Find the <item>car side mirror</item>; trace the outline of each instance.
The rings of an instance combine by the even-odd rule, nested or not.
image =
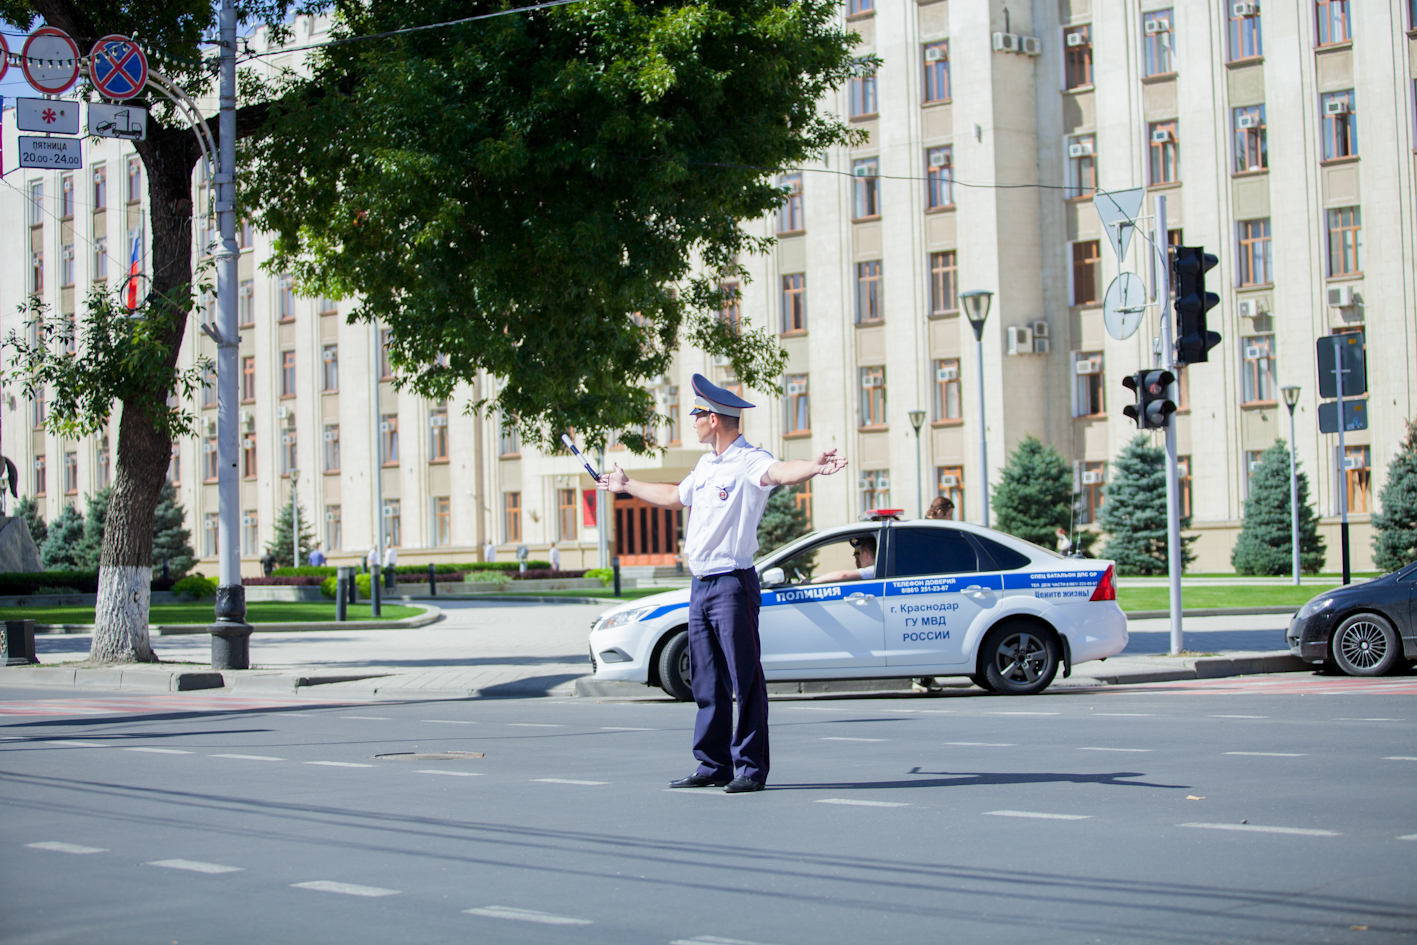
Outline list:
[[[779,567],[774,567],[765,570],[761,575],[760,582],[763,586],[772,587],[780,586],[787,583],[784,571]]]

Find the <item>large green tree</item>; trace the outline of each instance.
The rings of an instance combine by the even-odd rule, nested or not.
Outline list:
[[[810,524],[806,511],[797,500],[802,487],[777,487],[769,497],[757,530],[759,553],[763,554],[783,546],[810,531]]]
[[[277,567],[287,567],[305,564],[308,558],[309,551],[314,547],[315,538],[310,519],[302,506],[299,513],[300,527],[300,561],[294,561],[294,508],[294,495],[283,507],[278,516],[272,541],[266,545],[266,550],[274,559]]]
[[[98,570],[100,566],[104,532],[106,527],[108,508],[112,490],[111,486],[102,488],[95,493],[86,497],[86,513],[84,517],[84,533],[78,544],[75,555],[78,567],[87,570]]]
[[[1075,528],[1077,519],[1075,505],[1079,497],[1074,490],[1072,470],[1053,446],[1046,446],[1037,437],[1028,436],[1019,442],[1001,470],[999,483],[992,496],[991,506],[994,528],[1051,549],[1057,547],[1057,529],[1072,530],[1076,545],[1082,550],[1088,550],[1097,538],[1096,533]]]
[[[66,504],[60,513],[49,526],[48,533],[40,552],[41,565],[46,571],[61,570],[77,570],[83,567],[78,556],[85,526],[84,517],[74,504]]]
[[[47,536],[47,525],[40,513],[40,505],[33,496],[26,495],[20,497],[14,508],[13,516],[25,519],[29,528],[31,536],[37,548],[41,549]]]
[[[1244,575],[1290,575],[1293,567],[1289,445],[1278,439],[1274,445],[1262,453],[1258,466],[1252,474],[1240,532],[1232,549],[1231,561],[1237,572]],[[1326,558],[1324,540],[1318,533],[1318,516],[1309,501],[1309,486],[1307,476],[1300,468],[1297,473],[1300,567],[1303,573],[1317,573]]]
[[[596,443],[612,428],[632,450],[649,448],[639,431],[655,423],[656,403],[646,386],[685,341],[731,359],[739,380],[759,389],[776,388],[784,359],[769,329],[719,317],[732,286],[746,279],[738,257],[768,247],[739,224],[771,212],[785,197],[775,173],[861,136],[820,106],[824,95],[858,69],[837,3],[818,0],[587,0],[558,8],[392,35],[386,33],[491,12],[495,5],[456,0],[332,4],[336,35],[352,41],[324,48],[314,57],[312,78],[291,78],[281,87],[262,136],[248,143],[254,172],[246,197],[261,228],[278,234],[272,268],[293,271],[308,294],[359,299],[350,319],[373,319],[392,330],[391,357],[406,386],[439,400],[484,372],[499,378],[494,408],[517,421],[524,437],[550,446],[569,427]]]
[[[1104,557],[1114,560],[1120,575],[1151,575],[1167,573],[1169,563],[1165,449],[1153,444],[1148,436],[1140,434],[1133,438],[1112,463],[1110,480],[1104,488],[1104,501],[1098,516],[1100,527],[1110,537],[1102,551]],[[1196,557],[1190,548],[1199,535],[1181,535],[1181,561],[1183,571]],[[1190,526],[1189,516],[1183,516],[1180,523],[1182,530]]]
[[[1385,483],[1379,497],[1381,511],[1372,517],[1374,558],[1378,567],[1386,571],[1395,570],[1417,560],[1417,421],[1409,421],[1405,439],[1389,466]]]

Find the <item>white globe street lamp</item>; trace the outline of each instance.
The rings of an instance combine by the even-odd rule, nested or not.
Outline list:
[[[990,309],[993,293],[986,290],[975,290],[961,293],[959,299],[976,337],[976,386],[979,416],[979,444],[981,511],[981,522],[985,527],[989,527],[989,499],[986,422],[985,415],[982,345],[982,332]]]

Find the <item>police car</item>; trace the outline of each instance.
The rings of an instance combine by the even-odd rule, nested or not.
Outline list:
[[[867,514],[874,520],[817,531],[769,553],[755,563],[763,589],[760,628],[762,665],[768,682],[966,676],[985,689],[1012,695],[1036,694],[1051,684],[1061,665],[1065,678],[1075,664],[1119,654],[1128,643],[1127,620],[1116,601],[1115,570],[1111,561],[1067,557],[997,531],[960,522],[933,520],[896,521],[892,514]],[[659,687],[679,700],[691,700],[687,630],[690,590],[684,587],[609,609],[596,620],[589,638],[596,679],[631,681]],[[863,571],[861,549],[874,545],[874,564]]]

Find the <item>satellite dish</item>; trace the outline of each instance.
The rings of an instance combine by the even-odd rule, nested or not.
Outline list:
[[[1141,279],[1135,273],[1122,273],[1110,283],[1104,298],[1104,323],[1109,334],[1117,340],[1124,340],[1132,336],[1140,326],[1144,317],[1146,302],[1146,291]]]

